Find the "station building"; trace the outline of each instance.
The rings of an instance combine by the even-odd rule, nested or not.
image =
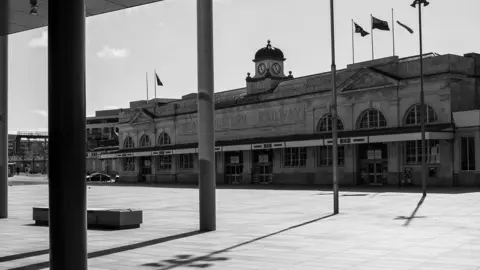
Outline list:
[[[216,180],[218,184],[332,184],[331,91],[331,72],[294,78],[291,72],[285,73],[285,58],[283,52],[269,43],[258,51],[253,59],[255,72],[246,76],[246,87],[215,93]],[[420,127],[420,62],[418,56],[403,58],[395,56],[353,64],[337,72],[339,167],[339,181],[341,185],[395,185],[408,178],[416,185],[421,185],[421,155],[422,151]],[[449,54],[441,55],[432,53],[424,55],[424,84],[426,109],[426,161],[428,165],[428,186],[465,186],[480,185],[480,158],[476,158],[476,153],[480,153],[480,98],[479,91],[480,69],[480,54],[471,53],[461,56]],[[98,157],[102,162],[115,161],[122,182],[193,183],[198,182],[198,145],[197,94],[193,93],[176,100],[158,100],[133,102],[129,109],[119,113],[118,128],[119,150]]]

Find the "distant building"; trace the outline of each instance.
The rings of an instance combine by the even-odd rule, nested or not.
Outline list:
[[[8,134],[8,146],[9,144],[8,154],[9,162],[13,164],[13,168],[15,172],[18,167],[21,172],[38,173],[44,173],[47,171],[48,159],[48,133],[44,132],[17,132],[17,134]]]
[[[470,53],[463,56],[427,54],[424,59],[426,118],[426,145],[422,147],[420,139],[420,100],[419,57],[390,57],[350,65],[337,72],[339,148],[338,157],[340,185],[394,185],[409,179],[416,185],[421,184],[421,151],[425,147],[429,186],[463,186],[480,185],[480,158],[475,157],[480,151],[480,54]],[[216,162],[217,183],[234,184],[332,184],[331,91],[331,74],[327,72],[296,78],[283,72],[285,59],[282,51],[268,44],[256,53],[254,61],[255,74],[247,76],[245,88],[215,93]],[[198,183],[198,149],[197,94],[193,93],[176,100],[139,101],[130,103],[130,109],[119,112],[118,129],[119,151],[102,154],[98,157],[104,163],[110,160],[124,182],[140,182]]]
[[[95,116],[91,117],[87,117],[86,121],[87,155],[87,161],[86,165],[87,171],[99,171],[107,173],[116,173],[115,163],[110,160],[106,160],[105,162],[100,161],[97,156],[118,150],[118,125],[120,109],[116,109],[114,110],[108,110],[96,111]]]

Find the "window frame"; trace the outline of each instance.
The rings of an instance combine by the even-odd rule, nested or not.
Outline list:
[[[316,129],[316,133],[330,132],[332,131],[333,123],[333,119],[331,113],[329,113],[321,117],[317,123]],[[343,122],[337,114],[337,130],[344,130],[344,124]]]
[[[195,165],[195,153],[188,153],[184,154],[180,154],[177,161],[178,163],[179,169],[186,170],[190,170],[194,169]]]
[[[170,136],[165,132],[162,132],[159,136],[157,140],[157,144],[160,146],[165,145],[170,145],[172,144]]]
[[[135,169],[135,157],[124,157],[126,158],[122,158],[123,171],[134,171]]]
[[[421,140],[414,140],[410,141],[404,141],[404,165],[421,165],[422,163],[421,157],[422,153]],[[440,163],[441,152],[440,151],[440,140],[426,140],[426,164],[431,165],[439,165]],[[432,154],[432,150],[434,147],[438,147],[438,151],[436,154]],[[432,158],[435,157],[435,159]]]
[[[140,141],[139,143],[140,147],[151,147],[151,141],[149,135],[145,134],[141,136]]]
[[[367,110],[362,113],[358,123],[358,129],[368,129],[383,128],[388,126],[388,124],[385,116],[381,111],[377,109],[372,108]],[[372,123],[375,123],[376,121],[377,125],[373,127]],[[364,126],[364,123],[367,123],[367,126]],[[376,118],[377,119],[372,119],[372,117]]]
[[[475,137],[473,136],[464,136],[460,138],[460,170],[463,171],[475,171],[476,169],[476,160],[475,141]],[[464,160],[465,157],[468,160]]]
[[[133,138],[131,136],[127,136],[124,141],[123,145],[124,149],[130,149],[135,148],[135,146]]]
[[[307,160],[308,159],[307,152],[307,147],[293,147],[291,148],[284,148],[282,158],[283,156],[283,167],[286,168],[306,168]]]
[[[325,145],[327,146],[319,146],[315,147],[315,161],[316,167],[325,167],[332,166],[333,160],[333,146],[329,145]],[[338,151],[337,162],[338,166],[344,166],[345,162],[345,146],[343,145],[338,145]]]
[[[170,154],[168,155],[160,155],[155,157],[156,172],[157,171],[168,171],[172,170],[173,157],[174,156]]]
[[[420,125],[421,123],[421,109],[420,111],[421,104],[413,104],[407,111],[405,115],[404,125]],[[426,114],[425,123],[427,124],[434,123],[438,121],[438,115],[433,107],[427,104],[425,104],[426,108]],[[432,119],[429,117],[433,114]]]

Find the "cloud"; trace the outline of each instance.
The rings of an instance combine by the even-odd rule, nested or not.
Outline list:
[[[48,117],[48,112],[44,110],[32,110],[31,112],[39,115],[46,118]]]
[[[108,46],[104,46],[102,50],[97,53],[97,56],[101,58],[123,58],[127,56],[128,56],[129,53],[127,49],[124,49],[112,48]]]
[[[33,38],[29,43],[28,46],[34,48],[46,48],[48,45],[48,31],[46,30],[42,31],[42,32],[40,37]]]

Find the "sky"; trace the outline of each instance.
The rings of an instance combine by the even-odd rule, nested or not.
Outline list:
[[[93,116],[97,110],[129,107],[129,101],[146,99],[146,73],[148,72],[149,98],[153,98],[154,77],[153,70],[157,71],[164,85],[157,88],[157,98],[177,98],[197,91],[197,67],[196,0],[168,0],[158,3],[87,18],[86,35],[86,116]],[[268,39],[286,55],[285,70],[293,72],[293,76],[297,77],[330,71],[331,62],[330,15],[329,0],[214,0],[214,48],[215,92],[245,87],[247,72],[255,73],[253,60],[256,51],[265,46]],[[48,126],[47,77],[47,27],[11,35],[9,41],[9,132],[24,131],[46,131]],[[335,0],[335,32],[337,69],[341,69],[352,63],[352,19],[370,33],[370,14],[389,23],[392,29],[392,7],[394,10],[394,18],[416,31],[412,34],[395,24],[395,41],[396,55],[403,57],[419,54],[418,11],[410,6],[412,0]],[[423,43],[424,53],[431,52],[462,55],[471,52],[480,52],[480,37],[475,34],[480,23],[479,9],[480,1],[466,0],[430,0],[430,6],[423,8]],[[392,32],[374,30],[374,41],[375,59],[393,55]],[[356,62],[371,60],[371,36],[362,37],[357,33],[354,37]]]

